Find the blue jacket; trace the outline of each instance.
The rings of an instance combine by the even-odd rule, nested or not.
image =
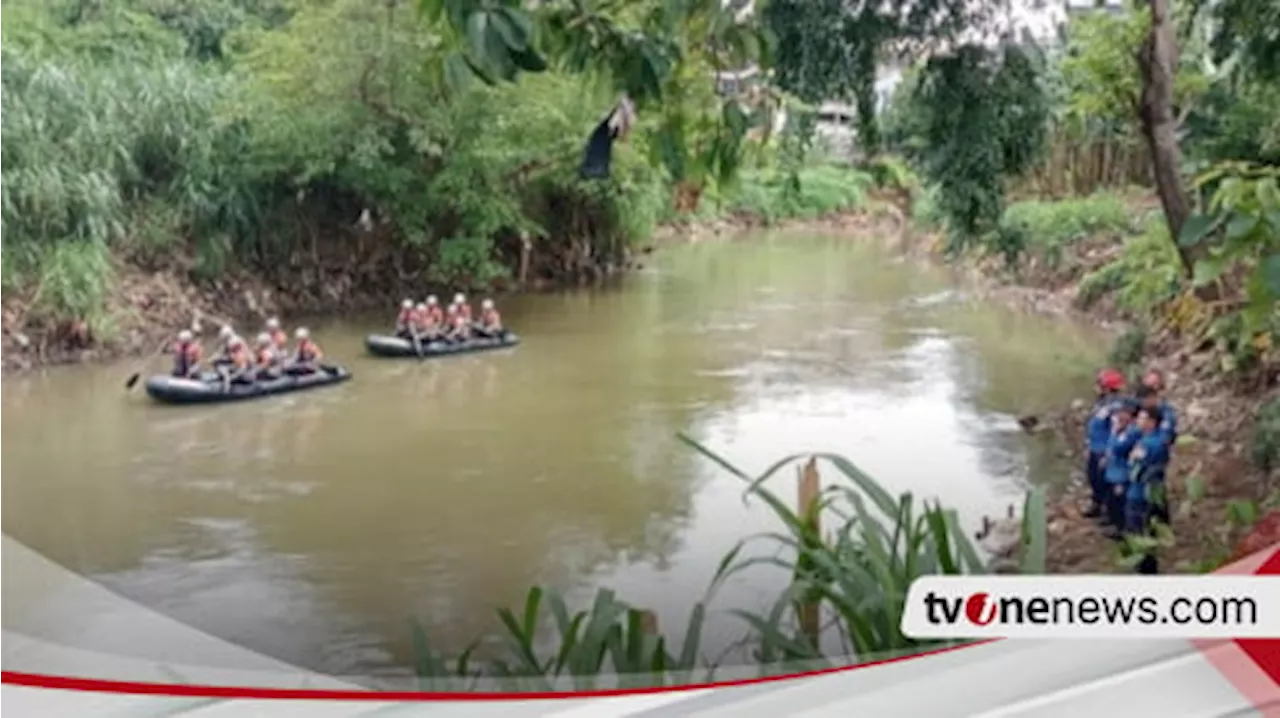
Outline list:
[[[1131,501],[1140,501],[1147,499],[1147,487],[1152,484],[1161,483],[1165,480],[1165,472],[1169,459],[1169,446],[1166,442],[1166,437],[1158,428],[1154,433],[1140,435],[1130,454],[1132,473],[1127,492],[1127,499]]]
[[[1161,434],[1164,435],[1168,445],[1173,446],[1176,442],[1178,436],[1177,425],[1177,414],[1171,405],[1165,400],[1161,398],[1158,408],[1160,412],[1160,423],[1158,429]]]
[[[1137,428],[1131,424],[1127,427],[1112,434],[1109,441],[1106,454],[1107,462],[1105,468],[1105,481],[1111,485],[1123,485],[1129,483],[1131,470],[1130,461],[1130,455],[1141,435]]]
[[[1086,424],[1086,440],[1088,452],[1095,454],[1103,454],[1106,450],[1111,438],[1112,430],[1112,416],[1119,402],[1115,397],[1101,397],[1096,401],[1091,414]]]

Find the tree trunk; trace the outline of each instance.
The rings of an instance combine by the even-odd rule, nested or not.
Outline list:
[[[868,161],[879,154],[881,147],[881,138],[877,116],[876,73],[876,44],[865,41],[857,51],[857,73],[854,79],[854,89],[856,108],[856,122],[857,142],[863,161]]]
[[[1178,60],[1174,26],[1170,17],[1168,0],[1147,0],[1151,13],[1151,24],[1137,57],[1142,77],[1142,90],[1138,108],[1143,134],[1151,152],[1153,175],[1171,239],[1175,243],[1185,274],[1191,277],[1197,254],[1178,244],[1180,233],[1190,213],[1190,205],[1180,172],[1181,159],[1174,108],[1174,79]]]

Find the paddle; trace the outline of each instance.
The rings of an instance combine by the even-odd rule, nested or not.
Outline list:
[[[410,325],[409,330],[412,345],[418,358],[423,358],[423,351],[420,336],[416,328],[411,326]]]
[[[126,391],[131,390],[139,381],[142,373],[141,369],[129,376],[125,383]],[[170,342],[166,340],[158,349],[157,351],[147,356],[146,363],[148,364],[156,357],[166,352],[170,345]]]

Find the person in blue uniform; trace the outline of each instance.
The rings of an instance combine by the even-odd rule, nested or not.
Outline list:
[[[1178,436],[1178,418],[1175,410],[1164,396],[1165,384],[1163,375],[1158,370],[1150,370],[1143,376],[1142,384],[1137,393],[1137,397],[1142,407],[1152,409],[1159,418],[1157,430],[1167,445],[1167,450],[1171,458]],[[1162,472],[1161,483],[1152,491],[1152,517],[1166,525],[1170,523],[1170,505],[1166,482]]]
[[[1086,425],[1086,477],[1091,491],[1091,504],[1084,514],[1088,518],[1106,518],[1107,486],[1104,476],[1103,461],[1111,435],[1113,413],[1120,399],[1119,392],[1123,389],[1125,381],[1122,373],[1113,369],[1106,369],[1099,373],[1097,380],[1097,397]]]
[[[1164,485],[1164,474],[1169,458],[1169,447],[1160,426],[1162,419],[1157,409],[1143,408],[1137,412],[1135,421],[1138,437],[1130,455],[1131,475],[1126,492],[1124,533],[1133,536],[1150,535],[1154,504],[1151,495]],[[1157,573],[1157,562],[1154,554],[1148,551],[1137,567],[1139,573],[1152,574]]]
[[[1119,540],[1123,535],[1126,494],[1131,475],[1130,455],[1140,436],[1132,421],[1136,408],[1136,403],[1130,399],[1123,399],[1116,407],[1113,413],[1113,426],[1104,457],[1104,479],[1107,486],[1107,503],[1108,537]]]

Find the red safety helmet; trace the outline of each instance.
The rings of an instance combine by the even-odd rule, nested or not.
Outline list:
[[[1122,373],[1114,369],[1105,369],[1098,373],[1097,382],[1099,388],[1106,390],[1117,391],[1123,389],[1125,383],[1125,379]]]

